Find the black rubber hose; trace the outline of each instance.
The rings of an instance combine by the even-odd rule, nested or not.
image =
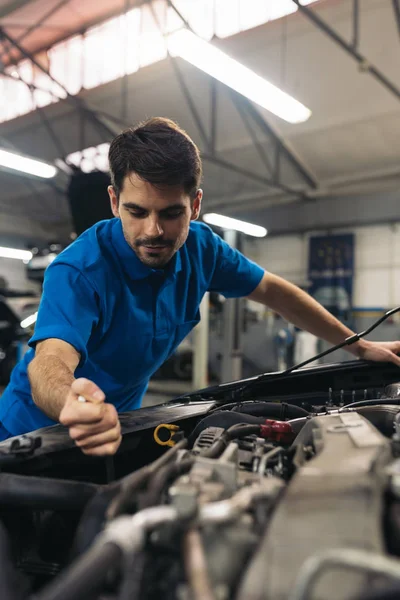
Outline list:
[[[136,553],[132,556],[130,556],[128,561],[126,561],[126,568],[124,569],[123,578],[119,595],[117,600],[138,600],[143,597],[142,590],[142,585],[146,564],[146,553],[142,551],[143,552]]]
[[[72,560],[89,549],[96,537],[103,528],[106,520],[106,513],[110,504],[120,492],[119,488],[113,486],[102,489],[89,500],[84,509],[77,527],[70,554],[70,559]]]
[[[399,600],[400,596],[400,583],[398,582],[383,588],[381,587],[373,591],[367,591],[363,592],[362,596],[356,596],[358,597],[351,600]]]
[[[249,401],[245,402],[239,402],[222,405],[220,407],[212,409],[212,414],[220,413],[234,409],[235,412],[256,416],[263,416],[266,418],[274,418],[278,420],[283,420],[292,419],[304,416],[308,416],[309,412],[303,408],[298,406],[281,402],[280,403],[274,402],[260,401],[258,402]]]
[[[93,484],[82,482],[71,481],[5,473],[0,473],[0,506],[25,507],[33,509],[72,510],[81,510],[100,488]]]
[[[240,423],[235,425],[234,425],[225,431],[217,441],[213,443],[210,447],[201,452],[201,456],[209,458],[217,458],[226,448],[230,441],[249,435],[258,434],[260,431],[260,424],[252,424]]]
[[[189,457],[177,462],[170,463],[157,471],[155,475],[149,480],[147,491],[143,499],[142,508],[145,508],[155,506],[160,503],[162,493],[169,481],[188,472],[194,462],[194,457]]]
[[[29,592],[28,583],[19,570],[18,572],[11,560],[11,556],[9,540],[7,533],[3,525],[0,523],[0,562],[1,566],[0,571],[0,598],[6,600],[21,600],[26,598]]]
[[[80,599],[89,600],[93,598],[97,598],[97,594],[103,589],[111,570],[120,566],[123,555],[121,548],[113,542],[108,542],[104,544],[96,544],[82,557],[76,561],[30,600],[76,600]]]
[[[174,459],[179,450],[186,448],[188,444],[188,440],[184,439],[168,450],[151,464],[145,466],[115,483],[110,486],[118,489],[118,494],[111,502],[106,512],[107,521],[125,512],[127,508],[132,502],[132,498],[136,491],[142,487],[153,474]]]
[[[263,417],[259,417],[237,413],[232,411],[223,411],[209,415],[200,421],[188,438],[191,447],[201,432],[209,427],[220,427],[226,430],[232,426],[240,423],[253,424],[262,424],[266,421]]]

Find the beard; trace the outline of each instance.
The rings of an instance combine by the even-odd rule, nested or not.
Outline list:
[[[140,261],[147,266],[154,269],[161,269],[166,267],[176,252],[178,250],[173,246],[138,246],[134,244],[133,249]]]
[[[177,240],[166,240],[162,237],[152,238],[141,238],[131,241],[123,228],[123,231],[125,239],[128,244],[142,263],[152,269],[160,269],[165,268],[182,244]]]

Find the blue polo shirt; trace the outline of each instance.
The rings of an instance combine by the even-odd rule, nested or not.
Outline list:
[[[119,218],[99,222],[84,233],[60,254],[46,270],[42,296],[34,333],[28,344],[32,347],[13,371],[10,382],[0,399],[0,422],[11,434],[16,435],[54,424],[33,402],[27,372],[28,363],[34,358],[36,342],[49,338],[61,339],[75,347],[81,357],[74,376],[88,378],[96,383],[106,394],[107,402],[114,404],[119,412],[139,408],[150,377],[173,352],[184,338],[200,320],[199,306],[205,291],[216,291],[227,297],[240,297],[249,295],[258,285],[265,271],[229,246],[205,224],[192,222],[187,240],[164,270],[151,269],[141,262],[125,240]]]

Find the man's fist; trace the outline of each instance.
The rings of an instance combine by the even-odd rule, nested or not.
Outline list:
[[[105,403],[105,395],[96,384],[85,378],[79,378],[73,382],[65,403],[59,418],[61,424],[68,427],[70,436],[86,455],[101,456],[115,454],[121,442],[121,431],[117,411],[113,405]],[[78,401],[79,397],[85,398],[86,402]]]

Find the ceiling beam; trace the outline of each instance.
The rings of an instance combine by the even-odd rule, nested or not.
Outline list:
[[[19,43],[23,41],[27,37],[37,29],[42,27],[47,20],[67,4],[72,0],[61,0],[47,12],[43,15],[34,23],[25,29],[25,30],[20,36],[15,39]],[[0,60],[8,54],[7,52],[3,52],[0,56]]]
[[[307,7],[302,5],[299,0],[292,0],[297,6],[300,12],[313,23],[318,28],[330,38],[358,63],[362,72],[367,72],[398,99],[400,100],[400,89],[363,55],[351,44],[349,43],[342,37],[314,11]]]
[[[400,35],[400,4],[399,0],[392,0],[393,6],[394,11],[397,25],[399,33]]]
[[[11,0],[13,1],[7,3],[4,7],[0,7],[0,19],[6,17],[19,9],[32,2],[32,0]]]

